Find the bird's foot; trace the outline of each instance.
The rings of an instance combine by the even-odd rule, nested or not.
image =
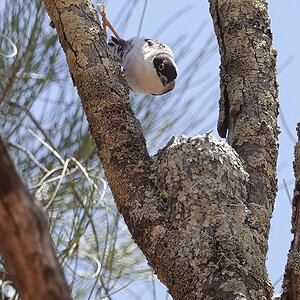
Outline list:
[[[106,17],[105,6],[102,4],[96,4],[97,8],[102,17],[103,29],[105,36],[107,36],[106,26],[107,27],[109,27],[114,34],[117,39],[117,40],[121,40],[120,39],[119,35],[118,35],[113,27],[107,19]]]

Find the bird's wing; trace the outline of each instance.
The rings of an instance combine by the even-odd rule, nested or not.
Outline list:
[[[131,49],[134,41],[134,38],[126,41],[126,40],[121,39],[119,40],[115,39],[117,38],[111,37],[108,43],[108,45],[112,52],[117,58],[120,62],[121,64],[128,53]]]

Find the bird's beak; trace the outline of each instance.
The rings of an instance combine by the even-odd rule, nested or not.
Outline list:
[[[161,79],[160,77],[162,83],[164,87],[168,84],[168,80],[167,77],[163,76],[161,76]]]

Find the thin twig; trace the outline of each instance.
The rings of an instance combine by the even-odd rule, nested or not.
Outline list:
[[[31,120],[38,129],[44,136],[46,140],[53,149],[55,149],[55,151],[58,151],[52,142],[50,137],[49,136],[42,128],[39,123],[34,117],[30,111],[26,108],[14,102],[7,102],[8,105],[15,107],[20,110],[24,112]]]
[[[70,161],[70,159],[67,159],[65,162],[64,167],[61,174],[61,178],[60,178],[53,194],[51,198],[47,204],[44,208],[46,211],[47,209],[52,203],[58,191],[60,186],[61,186],[62,181],[66,173],[68,165]]]
[[[145,0],[143,9],[142,14],[139,25],[137,36],[138,38],[140,35],[142,26],[146,10],[147,4],[148,4],[148,0]]]
[[[31,32],[30,37],[25,50],[20,58],[17,58],[16,62],[14,65],[11,75],[10,75],[8,80],[5,85],[5,87],[1,95],[0,96],[0,103],[5,100],[7,95],[14,84],[17,72],[20,70],[23,60],[31,50],[31,45],[34,40],[36,37],[35,32],[36,34],[36,28],[38,27],[39,15],[39,10],[42,6],[42,2],[40,2],[38,8],[37,6],[37,11],[34,24]]]
[[[22,151],[26,153],[29,157],[39,168],[45,172],[49,172],[49,170],[40,163],[35,157],[32,152],[29,151],[29,150],[14,142],[8,142],[9,145]]]
[[[17,55],[18,51],[16,46],[13,42],[9,37],[4,35],[0,33],[0,37],[1,37],[7,40],[7,41],[11,46],[13,51],[11,52],[13,53],[7,54],[3,53],[0,49],[0,55],[6,58],[12,58]]]
[[[32,135],[47,148],[58,158],[63,165],[65,165],[65,161],[59,153],[52,147],[48,144],[35,133],[30,129],[28,127],[28,132]]]

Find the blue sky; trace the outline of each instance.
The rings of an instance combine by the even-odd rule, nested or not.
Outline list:
[[[286,181],[290,195],[293,193],[294,181],[292,166],[294,146],[296,139],[296,124],[300,119],[300,102],[298,89],[299,84],[300,56],[299,50],[300,40],[299,30],[300,26],[300,0],[269,0],[269,12],[274,40],[274,45],[278,52],[279,81],[280,85],[279,100],[281,105],[279,123],[281,128],[281,132],[279,140],[280,146],[278,165],[278,176],[279,190],[272,222],[270,237],[270,246],[267,264],[270,277],[272,282],[276,282],[283,273],[291,238],[290,230],[291,206],[282,180]],[[169,44],[181,34],[192,34],[201,21],[208,22],[203,35],[191,49],[190,58],[197,47],[205,47],[206,38],[214,32],[209,11],[208,1],[200,1],[188,0],[184,1],[174,0],[161,1],[153,0],[147,2],[146,10],[141,29],[141,36],[149,38],[157,38],[153,35],[162,24],[183,7],[189,8],[187,12],[178,17],[158,38],[165,43]],[[124,40],[137,35],[139,29],[140,17],[144,7],[145,1],[138,1],[138,5],[132,12],[133,16],[127,28],[118,28]],[[199,76],[209,73],[213,76],[218,76],[219,68],[219,58],[218,49],[216,49],[212,59],[207,63],[199,68]],[[113,24],[117,21],[116,17],[119,10],[127,0],[109,0],[104,2],[107,7],[107,15]],[[216,109],[209,117],[212,121],[217,119],[218,95],[216,95]],[[157,299],[164,299],[165,295],[162,288],[158,286]],[[154,299],[150,291],[148,297],[145,293],[142,300]],[[180,128],[174,128],[174,134],[179,135],[187,132],[180,132]],[[280,284],[276,285],[275,293],[280,292]],[[219,85],[219,77],[214,84]],[[137,284],[135,289],[139,289]],[[187,133],[194,134],[194,132]]]
[[[294,184],[294,179],[292,166],[294,146],[296,139],[296,125],[300,120],[300,116],[299,112],[300,108],[299,93],[297,88],[299,84],[300,55],[299,50],[300,40],[298,30],[300,27],[300,0],[283,1],[275,0],[269,2],[269,12],[271,19],[271,26],[274,38],[274,45],[278,52],[278,63],[279,75],[278,75],[280,86],[279,91],[280,111],[279,122],[282,132],[279,139],[280,147],[278,165],[279,191],[277,196],[270,237],[270,242],[269,259],[267,264],[270,275],[273,282],[279,278],[283,270],[286,260],[287,252],[289,248],[291,239],[290,228],[291,207],[285,190],[283,187],[283,179],[287,182],[290,195],[292,196]],[[278,291],[280,285],[275,289]]]

